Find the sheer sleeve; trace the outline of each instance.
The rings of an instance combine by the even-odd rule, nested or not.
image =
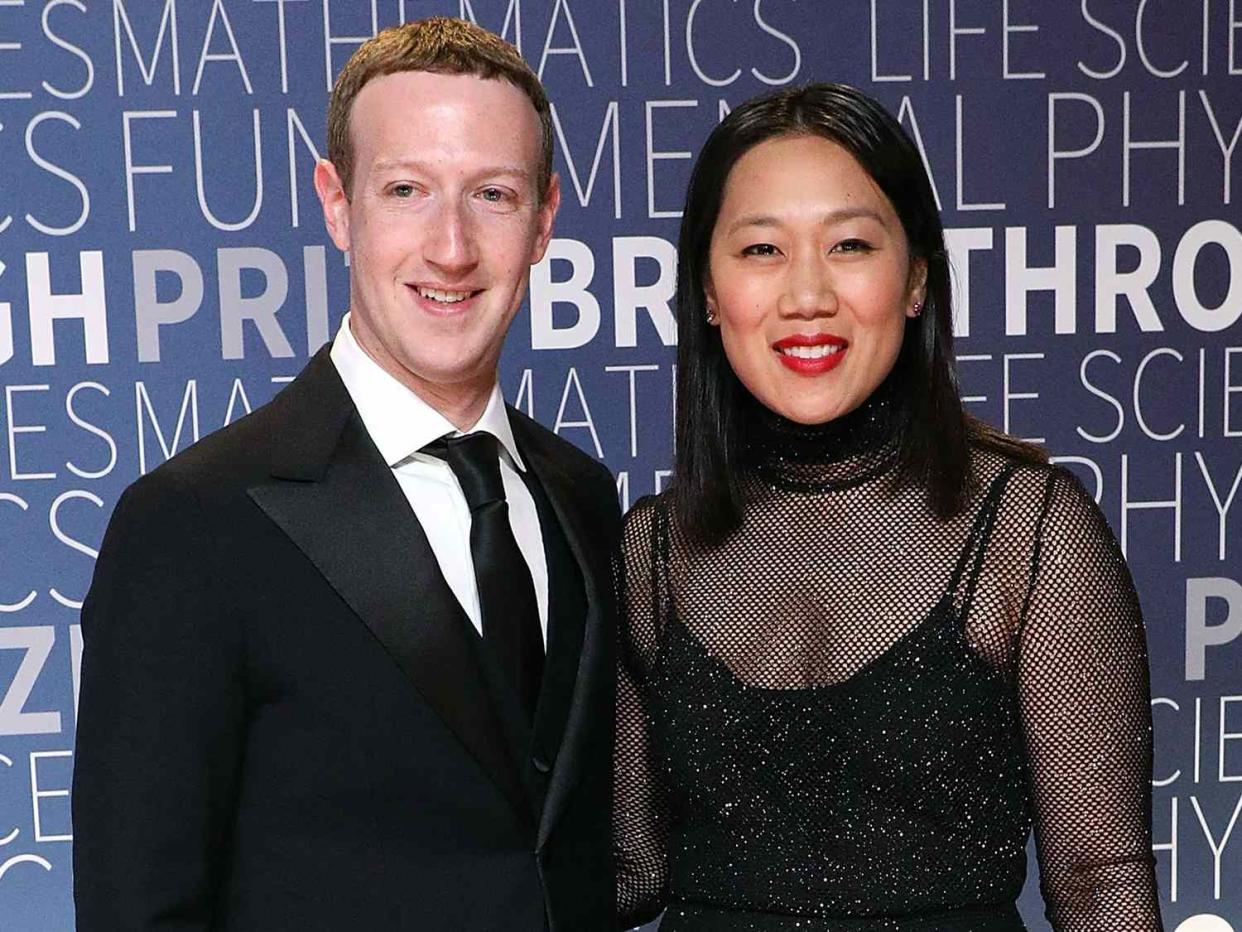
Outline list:
[[[651,757],[644,683],[656,653],[660,597],[661,558],[658,554],[657,504],[651,498],[638,502],[626,518],[617,577],[620,610],[617,697],[617,729],[613,827],[615,856],[618,874],[618,908],[620,928],[627,929],[654,919],[663,910],[668,881],[667,837],[668,830],[667,807]]]
[[[1118,545],[1099,509],[1072,475],[1060,469],[1049,476],[1034,556],[1031,583],[1019,636],[1017,675],[1034,810],[1035,834],[1047,917],[1057,932],[1162,932],[1150,839],[1152,747],[1149,677],[1144,629],[1136,592]]]

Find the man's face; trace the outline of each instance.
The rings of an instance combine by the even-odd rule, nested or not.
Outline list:
[[[541,204],[537,193],[542,139],[538,115],[523,91],[505,81],[421,72],[401,72],[370,80],[355,98],[349,122],[355,163],[351,192],[347,198],[333,164],[321,160],[314,176],[329,232],[338,247],[350,253],[350,303],[353,333],[364,349],[388,372],[442,411],[491,390],[504,336],[523,298],[531,265],[543,257],[560,197],[555,177]]]

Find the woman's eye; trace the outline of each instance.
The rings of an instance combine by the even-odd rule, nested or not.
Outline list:
[[[396,183],[390,189],[391,193],[398,198],[408,198],[412,196],[415,190],[413,185],[408,183]]]
[[[845,253],[863,253],[872,251],[872,246],[866,241],[859,239],[846,239],[837,244],[834,248],[834,251]]]
[[[749,245],[742,250],[742,255],[753,256],[771,256],[776,255],[780,252],[774,245],[767,243]]]

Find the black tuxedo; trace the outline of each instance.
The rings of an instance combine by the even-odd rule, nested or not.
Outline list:
[[[74,785],[75,891],[79,932],[146,930],[442,930],[583,932],[613,925],[613,884],[609,837],[613,700],[610,553],[620,528],[615,488],[606,469],[516,411],[508,411],[543,527],[549,570],[548,653],[533,733],[520,719],[475,630],[455,599],[396,480],[377,452],[325,350],[270,404],[174,458],[126,490],[109,525],[83,612],[84,649]]]

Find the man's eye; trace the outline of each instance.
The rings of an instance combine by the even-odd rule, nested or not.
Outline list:
[[[742,255],[755,256],[771,256],[776,255],[780,252],[774,245],[767,243],[760,243],[745,247],[742,251]]]
[[[480,196],[486,201],[494,203],[499,203],[504,202],[507,198],[507,194],[504,190],[494,187],[486,187],[480,192]]]

